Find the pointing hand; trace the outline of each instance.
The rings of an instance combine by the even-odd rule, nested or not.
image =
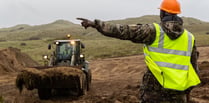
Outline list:
[[[94,28],[95,27],[95,23],[94,22],[84,18],[77,18],[77,20],[81,20],[81,25],[86,29],[89,27],[93,27]]]

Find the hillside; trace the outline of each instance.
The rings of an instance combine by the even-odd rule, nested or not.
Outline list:
[[[197,33],[198,34],[207,34],[205,33],[209,32],[208,27],[209,29],[209,22],[204,22],[198,19],[193,18],[189,17],[182,17],[182,18],[184,22],[184,27],[195,34]],[[137,24],[135,23],[143,24],[157,22],[155,23],[160,23],[160,19],[159,16],[151,15],[146,15],[148,16],[144,16],[136,18],[130,18],[123,20],[118,20],[110,21],[114,23],[127,24]]]
[[[66,20],[57,20],[57,21],[47,24],[32,26],[25,24],[19,25],[12,27],[8,28],[4,28],[0,29],[0,39],[1,41],[8,40],[30,40],[49,39],[60,38],[65,36],[65,35],[70,33],[71,34],[81,35],[85,34],[92,35],[96,36],[93,38],[101,38],[98,32],[92,29],[89,29],[85,30],[79,25]],[[208,27],[209,29],[209,24],[208,22],[204,22],[200,20],[194,18],[182,17],[184,21],[184,25],[187,29],[195,34],[199,35],[200,34],[204,34],[209,33]],[[159,16],[151,15],[147,15],[145,16],[133,18],[129,18],[121,20],[117,20],[107,21],[112,23],[127,24],[134,24],[139,23],[143,24],[148,23],[152,23],[154,22],[159,23]]]
[[[98,32],[94,29],[89,28],[85,30],[85,29],[78,24],[75,24],[69,21],[63,20],[58,20],[48,24],[32,26],[24,24],[15,26],[10,28],[4,28],[0,29],[0,41],[1,49],[9,47],[15,47],[20,49],[24,52],[28,54],[34,59],[40,63],[42,62],[41,54],[42,55],[48,54],[53,51],[47,51],[47,46],[52,40],[65,38],[65,34],[72,34],[72,37],[81,39],[86,46],[86,48],[84,51],[87,59],[105,58],[110,57],[118,57],[123,56],[134,55],[142,53],[142,45],[136,44],[129,41],[120,40],[107,37],[103,36]],[[192,32],[196,38],[196,42],[197,46],[208,46],[209,42],[205,42],[209,40],[209,23],[194,18],[182,17],[184,21],[185,28]],[[113,20],[108,22],[114,23],[127,24],[131,24],[142,23],[142,24],[155,22],[159,23],[159,16],[151,15],[144,16],[135,18],[129,18],[122,20]]]
[[[83,28],[77,24],[72,24],[74,23],[64,20],[57,20],[57,21],[47,24],[33,26],[27,25],[19,25],[9,28],[4,28],[0,29],[0,40],[34,40],[47,39],[58,38],[64,36],[69,33],[74,34],[79,34],[84,32]]]

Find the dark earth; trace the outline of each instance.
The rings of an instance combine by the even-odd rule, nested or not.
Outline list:
[[[23,53],[19,50],[14,48],[9,48],[0,51],[0,96],[2,96],[5,103],[139,103],[138,97],[139,85],[140,85],[143,74],[145,71],[146,66],[144,62],[144,56],[142,55],[123,57],[103,59],[99,59],[90,61],[90,67],[92,70],[93,79],[92,81],[91,90],[85,95],[80,97],[68,96],[59,96],[53,97],[48,100],[40,100],[38,96],[37,90],[29,91],[24,89],[21,95],[18,90],[15,86],[15,80],[18,73],[22,68],[30,66],[35,66],[38,64],[30,58],[30,57]],[[198,47],[199,53],[200,51],[200,56],[198,61],[200,72],[200,77],[202,82],[198,87],[194,88],[191,94],[191,103],[209,103],[209,47]]]

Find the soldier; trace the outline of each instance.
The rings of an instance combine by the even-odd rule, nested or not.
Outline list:
[[[197,52],[195,44],[194,36],[187,30],[183,28],[183,21],[177,14],[181,13],[179,1],[175,0],[164,0],[161,4],[160,11],[160,15],[161,23],[159,24],[156,23],[150,24],[126,25],[112,24],[98,20],[91,21],[87,19],[81,18],[77,18],[78,20],[82,20],[81,25],[86,28],[91,27],[96,29],[102,34],[106,36],[117,38],[125,40],[129,40],[135,43],[141,43],[145,44],[144,49],[145,61],[148,68],[142,79],[142,84],[140,88],[140,97],[141,103],[187,103],[189,99],[189,95],[191,88],[199,84],[200,82],[199,78],[197,74]]]

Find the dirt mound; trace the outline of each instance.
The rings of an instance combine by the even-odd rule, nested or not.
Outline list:
[[[209,62],[201,62],[203,63],[199,64],[200,74],[200,78],[202,82],[201,84],[202,86],[206,85],[209,86]]]
[[[202,61],[204,62],[200,62],[199,65],[199,71],[200,69],[199,75],[201,80],[201,84],[197,87],[193,89],[191,95],[194,102],[195,100],[195,103],[208,103],[209,99],[209,62],[207,61]]]
[[[26,54],[21,52],[20,49],[9,47],[9,48],[1,50],[0,51],[0,74],[10,73],[12,72],[16,72],[20,70],[25,67],[37,66],[39,64],[33,60]]]
[[[31,90],[37,88],[49,88],[47,87],[54,88],[65,88],[69,87],[75,83],[76,85],[75,81],[78,81],[84,77],[84,73],[80,70],[78,68],[68,67],[56,67],[52,68],[38,70],[37,68],[26,68],[19,73],[16,80],[16,86],[21,92],[23,88],[23,84],[28,90]]]

